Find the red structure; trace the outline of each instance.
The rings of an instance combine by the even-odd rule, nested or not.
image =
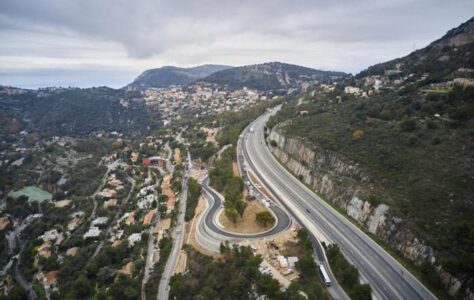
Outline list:
[[[142,160],[143,165],[146,166],[157,165],[161,167],[162,166],[163,166],[165,160],[162,157],[158,156],[155,156],[145,159]]]

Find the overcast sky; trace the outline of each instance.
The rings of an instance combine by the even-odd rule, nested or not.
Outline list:
[[[309,0],[305,1],[277,0],[214,0],[171,0],[167,1],[153,0],[29,0],[0,0],[0,84],[27,87],[56,86],[78,86],[83,87],[105,85],[117,88],[125,85],[144,70],[165,65],[192,66],[209,63],[236,66],[274,61],[286,62],[321,69],[355,73],[373,64],[406,55],[416,48],[421,48],[473,16],[474,0],[345,0]]]

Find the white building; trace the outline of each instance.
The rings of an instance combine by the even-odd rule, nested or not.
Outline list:
[[[128,238],[129,245],[132,246],[137,242],[141,241],[141,233],[135,233],[131,234]]]
[[[350,94],[357,94],[361,92],[360,88],[351,86],[347,86],[344,88],[344,92]]]
[[[277,257],[277,259],[279,263],[281,268],[287,268],[288,266],[288,261],[285,257],[280,255],[280,256]]]
[[[52,241],[57,239],[59,234],[57,230],[56,229],[52,229],[52,230],[47,231],[41,236],[39,238],[46,242],[47,241]]]
[[[155,196],[152,194],[146,196],[145,197],[140,199],[137,203],[138,207],[141,209],[143,209],[150,208],[153,203],[153,202],[157,200]]]
[[[103,225],[107,223],[108,219],[108,217],[100,217],[96,218],[96,219],[92,221],[92,226]]]
[[[298,258],[296,256],[292,256],[287,258],[288,264],[290,268],[295,268],[295,265],[297,261],[298,263]]]
[[[101,232],[99,228],[95,226],[92,226],[89,230],[89,231],[85,233],[83,237],[84,239],[88,238],[97,237],[99,236]]]

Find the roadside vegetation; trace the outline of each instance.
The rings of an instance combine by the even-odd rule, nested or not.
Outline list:
[[[298,106],[296,99],[288,102],[276,116],[271,118],[267,125],[270,129],[280,123],[285,122],[281,129],[286,136],[302,138],[309,147],[319,152],[337,155],[340,159],[357,164],[369,179],[368,184],[374,187],[370,190],[361,189],[362,198],[375,206],[383,203],[389,205],[391,213],[402,218],[405,226],[437,251],[438,262],[446,270],[460,278],[469,278],[474,271],[473,253],[474,249],[474,223],[472,219],[474,208],[470,202],[473,191],[471,181],[473,168],[465,162],[472,160],[472,128],[473,124],[472,103],[474,87],[455,87],[443,93],[421,93],[419,89],[423,83],[418,82],[416,87],[409,91],[404,89],[397,91],[385,90],[368,98],[356,97],[344,93],[341,84],[331,93],[302,94],[302,104]],[[439,279],[433,280],[425,268],[416,268],[433,289],[444,290]],[[474,281],[469,280],[469,287],[474,288]],[[308,111],[303,117],[300,111]]]
[[[192,178],[188,178],[188,197],[186,207],[185,217],[185,221],[189,221],[190,220],[194,217],[195,211],[196,208],[198,204],[198,200],[201,194],[201,187],[199,183],[196,179]]]
[[[233,175],[232,164],[235,154],[235,147],[230,147],[223,152],[222,151],[220,158],[216,161],[215,168],[210,171],[210,183],[215,189],[223,194],[225,198],[224,205],[225,209],[224,212],[227,218],[232,221],[235,225],[239,217],[242,217],[246,207],[246,202],[242,200],[242,195],[244,186],[242,178]]]
[[[231,144],[235,146],[237,143],[238,138],[244,128],[253,121],[265,112],[269,108],[273,107],[283,102],[283,98],[281,97],[273,100],[262,102],[257,105],[250,107],[239,112],[226,112],[218,117],[220,123],[223,128],[217,136],[217,140],[220,145],[224,145]]]
[[[172,246],[172,239],[167,236],[160,240],[159,245],[160,250],[159,255],[159,261],[154,265],[153,270],[150,274],[150,277],[145,287],[145,291],[146,299],[153,299],[157,297],[157,294],[160,280],[169,256],[171,252]]]
[[[277,280],[273,279],[271,275],[260,273],[259,268],[262,258],[261,256],[255,256],[250,247],[230,246],[222,243],[221,248],[222,258],[213,260],[212,258],[199,253],[191,247],[186,248],[188,255],[188,265],[189,271],[184,274],[177,274],[172,277],[170,283],[171,288],[170,295],[170,299],[254,299],[264,295],[269,299],[284,300],[301,300],[306,299],[299,292],[298,287],[294,286],[283,292],[280,290],[280,286]],[[326,299],[317,297],[308,299]]]
[[[224,195],[225,199],[225,216],[235,224],[237,220],[243,216],[246,206],[246,202],[242,200],[242,195],[244,187],[242,178],[233,175],[232,165],[232,161],[236,159],[236,147],[239,135],[245,127],[252,121],[265,112],[265,110],[280,103],[281,99],[263,102],[239,112],[227,112],[219,116],[219,121],[223,128],[218,135],[217,140],[220,145],[233,145],[221,153],[220,157],[215,163],[215,168],[210,171],[210,183],[213,187]],[[271,220],[266,220],[268,225]]]
[[[361,284],[359,281],[359,274],[357,268],[350,264],[346,259],[340,250],[339,246],[336,244],[332,244],[327,247],[326,252],[332,270],[337,280],[341,285],[347,293],[351,299],[356,300],[371,300],[371,288],[369,284]]]
[[[180,193],[182,189],[182,181],[181,183],[183,172],[183,168],[182,164],[178,164],[180,165],[176,165],[174,171],[172,175],[171,184],[173,191]]]
[[[324,285],[319,272],[319,267],[314,258],[312,243],[308,231],[304,229],[300,229],[297,234],[298,240],[298,245],[303,255],[299,257],[299,261],[296,263],[296,267],[300,274],[298,280],[290,285],[289,289],[301,290],[307,295],[309,299],[330,299],[330,298]]]
[[[275,223],[275,219],[273,215],[268,211],[264,211],[262,212],[256,213],[255,217],[257,223],[264,227],[266,227]]]

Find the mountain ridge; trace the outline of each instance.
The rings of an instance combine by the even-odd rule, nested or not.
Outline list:
[[[426,71],[431,71],[431,68],[418,69],[417,66],[427,61],[431,60],[435,62],[433,68],[436,67],[436,63],[443,63],[443,60],[449,60],[452,56],[462,57],[457,51],[469,50],[462,54],[470,57],[470,63],[474,65],[474,56],[472,53],[472,45],[474,42],[474,17],[455,28],[451,29],[440,38],[432,42],[426,47],[416,50],[403,57],[397,58],[371,66],[357,74],[356,77],[360,78],[371,75],[383,75],[387,70],[394,69],[397,64],[402,63],[406,65],[400,70],[402,74],[407,75],[411,73],[418,73]],[[454,71],[448,63],[443,66],[449,68],[445,73]]]
[[[143,72],[131,83],[126,86],[126,88],[138,89],[155,88],[166,88],[172,85],[184,85],[188,84],[212,74],[212,73],[230,68],[232,68],[231,66],[221,65],[207,64],[193,67],[185,68],[173,66],[164,66],[159,68],[149,69]]]
[[[287,164],[311,186],[339,206],[362,226],[371,231],[370,220],[376,219],[378,208],[390,207],[373,233],[419,267],[420,273],[432,288],[458,298],[470,298],[474,289],[474,255],[474,220],[474,207],[472,200],[474,174],[472,170],[474,136],[474,19],[470,19],[422,49],[417,50],[404,57],[375,65],[337,84],[315,87],[292,98],[275,117],[271,118],[267,126],[273,130],[269,137],[274,136],[273,144],[282,145],[278,150],[286,149],[285,157],[292,158],[300,156],[299,163]],[[288,146],[285,140],[294,140]]]
[[[278,62],[269,62],[265,63],[249,65],[238,67],[216,72],[200,80],[205,82],[225,85],[236,89],[246,87],[261,90],[298,89],[313,84],[330,82],[347,76],[345,72],[327,71],[323,71],[302,66]]]

